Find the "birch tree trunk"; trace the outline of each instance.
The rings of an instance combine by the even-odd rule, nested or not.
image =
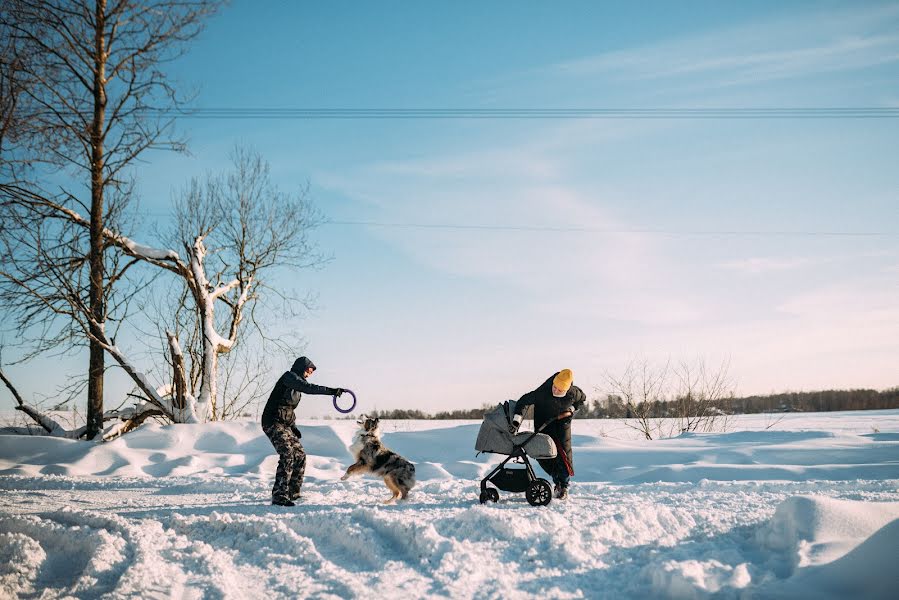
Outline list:
[[[230,352],[237,340],[239,323],[252,286],[252,275],[245,276],[245,280],[237,279],[213,288],[208,278],[204,262],[207,250],[202,236],[198,236],[190,249],[190,280],[187,282],[194,294],[202,333],[202,367],[198,401],[200,405],[206,407],[211,420],[218,420],[221,416],[218,393],[218,355]],[[216,303],[234,289],[241,289],[240,294],[237,299],[229,303],[231,307],[229,334],[227,338],[223,337],[216,328],[215,312]]]

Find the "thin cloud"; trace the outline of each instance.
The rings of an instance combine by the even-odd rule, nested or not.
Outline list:
[[[494,176],[499,171],[519,173],[522,177],[533,178],[547,178],[559,175],[558,161],[543,157],[536,157],[531,153],[503,150],[472,153],[448,158],[422,159],[407,161],[387,161],[375,163],[368,167],[374,174],[410,177],[431,178],[454,177],[479,177]]]
[[[753,274],[795,270],[811,266],[819,262],[804,258],[773,258],[752,257],[748,258],[720,263],[717,267],[727,270]]]
[[[582,233],[544,231],[478,231],[374,227],[370,233],[398,247],[417,262],[444,273],[499,283],[509,288],[538,315],[557,312],[589,314],[594,318],[653,324],[693,321],[703,312],[690,290],[681,290],[682,280],[666,249],[666,240],[638,234],[593,235]],[[357,169],[348,177],[328,179],[330,186],[356,199],[363,199],[371,211],[367,217],[377,221],[488,225],[495,223],[557,227],[574,225],[620,231],[636,228],[622,221],[604,206],[603,196],[562,176],[545,173],[542,182],[534,178],[535,165],[558,162],[553,156],[563,148],[556,140],[549,150],[536,143],[511,151],[495,148],[476,152],[370,164]],[[546,281],[567,282],[562,296]]]
[[[739,85],[837,71],[861,69],[899,61],[899,35],[893,33],[899,25],[899,7],[885,7],[875,10],[821,14],[803,18],[799,17],[697,35],[633,49],[615,51],[556,64],[550,67],[546,72],[573,77],[603,75],[632,80],[694,77],[725,78],[718,85]]]
[[[777,307],[777,312],[806,319],[823,319],[832,318],[836,315],[853,315],[857,318],[872,317],[879,317],[899,323],[899,287],[886,285],[882,277],[869,279],[868,286],[859,281],[848,284],[835,284],[810,290],[787,299]]]

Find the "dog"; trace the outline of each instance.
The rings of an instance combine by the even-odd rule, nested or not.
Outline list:
[[[392,496],[384,502],[388,504],[394,503],[398,499],[406,499],[409,492],[415,484],[415,467],[411,462],[385,447],[380,440],[379,419],[363,416],[357,422],[361,427],[356,433],[350,451],[356,459],[355,463],[348,467],[341,480],[347,480],[350,476],[360,473],[370,473],[382,477]]]

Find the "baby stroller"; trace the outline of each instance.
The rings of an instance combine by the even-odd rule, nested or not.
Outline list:
[[[475,449],[479,452],[485,452],[509,455],[500,463],[480,482],[480,503],[496,502],[500,499],[497,489],[515,493],[525,493],[528,503],[534,506],[546,506],[552,501],[552,487],[548,481],[537,477],[528,458],[543,459],[551,459],[557,456],[556,445],[552,438],[540,432],[555,420],[548,421],[539,431],[519,433],[513,436],[509,431],[516,402],[510,399],[486,413],[477,437]],[[523,467],[507,466],[510,461],[515,464],[523,464]],[[488,482],[497,487],[488,487]]]

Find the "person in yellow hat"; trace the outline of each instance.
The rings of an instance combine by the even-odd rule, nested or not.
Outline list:
[[[522,413],[529,406],[534,406],[534,428],[538,429],[551,420],[558,419],[542,432],[549,434],[556,442],[558,453],[556,459],[538,459],[540,466],[552,477],[554,484],[554,495],[561,499],[567,498],[570,479],[574,473],[571,446],[571,423],[574,413],[584,405],[586,397],[583,391],[573,384],[573,372],[569,369],[563,369],[550,377],[538,388],[522,396],[516,404],[510,429],[511,434],[516,434],[523,418]]]

